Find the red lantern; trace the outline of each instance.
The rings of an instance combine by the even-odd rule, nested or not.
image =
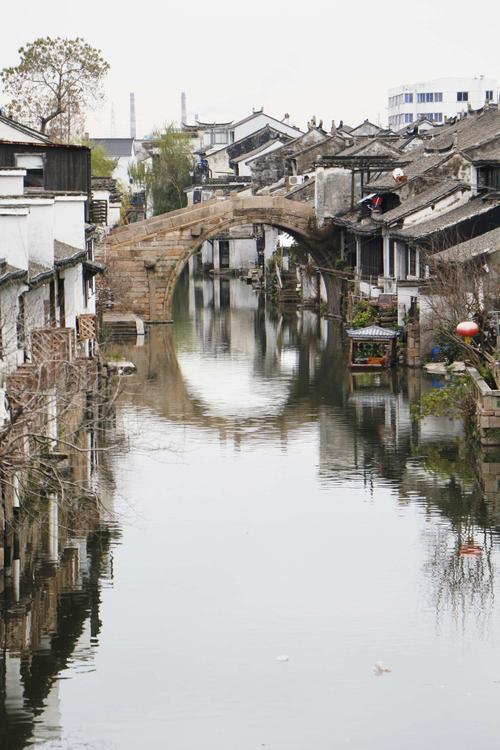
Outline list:
[[[480,557],[483,553],[483,549],[481,545],[476,544],[472,541],[465,544],[460,547],[459,554],[463,556],[467,556]]]
[[[458,324],[456,328],[456,332],[461,336],[467,338],[474,337],[479,333],[480,329],[476,322],[469,321],[465,321]]]

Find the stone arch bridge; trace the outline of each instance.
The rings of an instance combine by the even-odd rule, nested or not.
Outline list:
[[[306,245],[318,266],[327,268],[331,266],[332,251],[332,239],[317,230],[314,209],[309,205],[280,197],[261,196],[243,197],[232,196],[224,200],[212,200],[114,229],[98,249],[98,256],[107,266],[116,310],[132,312],[148,320],[171,319],[173,299],[176,283],[189,257],[199,249],[204,241],[212,238],[234,226],[245,224],[267,224],[283,229]]]

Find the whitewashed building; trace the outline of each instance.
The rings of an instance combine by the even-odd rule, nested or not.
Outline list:
[[[191,134],[193,146],[198,145],[194,150],[200,161],[195,167],[193,187],[186,190],[189,205],[214,198],[223,199],[233,192],[250,192],[251,161],[258,156],[269,153],[304,135],[300,130],[291,124],[288,114],[281,121],[259,109],[243,119],[226,123],[203,123],[199,121],[194,125],[183,124],[183,132]],[[262,268],[275,250],[278,232],[271,226],[259,227],[248,225],[234,228],[211,240],[204,242],[199,257],[190,261],[190,270],[202,269],[218,272],[231,271],[246,271],[258,266]],[[205,170],[199,168],[203,160]]]
[[[416,83],[405,84],[389,89],[388,94],[388,123],[390,128],[398,130],[418,120],[428,120],[437,124],[443,124],[449,117],[454,117],[471,109],[476,110],[481,108],[486,103],[498,103],[500,90],[497,79],[478,76],[472,78],[450,77],[432,79]]]
[[[88,189],[82,189],[84,185],[90,186],[89,153],[87,148],[52,143],[43,135],[27,129],[4,117],[0,118],[0,388],[4,389],[5,377],[17,368],[33,360],[33,341],[37,331],[63,329],[76,353],[86,357],[92,352],[95,340],[95,290],[94,277],[100,267],[93,260],[92,228],[87,223]]]

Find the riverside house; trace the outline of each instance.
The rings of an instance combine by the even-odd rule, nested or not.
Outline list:
[[[67,356],[89,357],[94,352],[96,333],[94,276],[101,268],[93,260],[93,227],[88,222],[88,204],[90,193],[90,153],[87,147],[55,143],[42,134],[0,115],[0,388],[1,420],[8,420],[9,414],[5,406],[9,377],[19,369],[35,363],[41,355],[49,359],[64,338]]]

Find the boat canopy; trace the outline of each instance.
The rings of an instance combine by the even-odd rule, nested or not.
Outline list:
[[[388,329],[375,325],[370,326],[358,329],[349,329],[347,332],[348,337],[354,340],[365,341],[389,341],[398,337],[400,332],[392,329]]]

